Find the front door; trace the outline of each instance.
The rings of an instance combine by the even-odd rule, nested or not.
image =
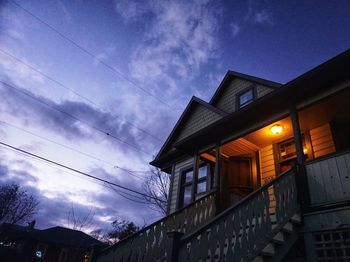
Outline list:
[[[252,177],[252,173],[251,158],[231,158],[225,161],[224,179],[223,190],[224,188],[223,202],[224,206],[232,206],[244,197],[251,193],[253,190]]]

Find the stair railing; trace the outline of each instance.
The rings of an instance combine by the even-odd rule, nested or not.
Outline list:
[[[215,199],[216,191],[213,190],[209,192],[204,196],[187,206],[177,211],[146,227],[134,234],[122,240],[116,244],[100,252],[94,261],[113,261],[117,262],[134,261],[159,261],[170,260],[167,248],[167,233],[174,231],[185,234],[200,227],[213,217],[214,217],[216,212]]]
[[[196,231],[183,237],[180,241],[178,252],[178,261],[249,261],[253,260],[287,222],[299,209],[297,198],[296,173],[295,168],[282,174],[273,180],[269,182],[214,218]]]

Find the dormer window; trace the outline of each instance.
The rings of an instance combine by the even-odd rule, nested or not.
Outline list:
[[[241,93],[237,94],[237,108],[239,109],[244,107],[254,101],[255,96],[254,91],[254,87],[252,86],[242,91]]]

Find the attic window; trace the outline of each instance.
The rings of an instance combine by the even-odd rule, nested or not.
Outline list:
[[[253,102],[255,96],[254,95],[254,88],[252,87],[248,87],[250,88],[246,89],[237,95],[237,101],[238,109],[242,108],[247,105]]]

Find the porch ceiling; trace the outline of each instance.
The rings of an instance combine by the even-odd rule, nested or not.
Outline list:
[[[266,126],[251,133],[244,136],[245,139],[256,145],[261,148],[287,139],[293,136],[293,131],[291,122],[290,117],[286,117],[286,118],[280,120],[272,124]],[[273,134],[270,129],[275,124],[281,125],[283,128],[283,130],[281,134]]]
[[[260,149],[258,146],[243,138],[239,138],[226,144],[222,146],[220,151],[221,151],[222,154],[229,157],[234,156],[244,155],[253,153]]]

